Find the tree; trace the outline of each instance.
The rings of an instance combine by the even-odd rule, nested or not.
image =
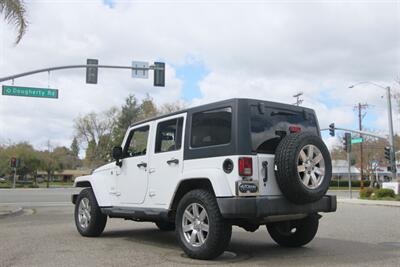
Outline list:
[[[185,109],[186,107],[184,103],[179,101],[175,101],[177,102],[167,103],[165,103],[165,104],[161,106],[160,111],[161,114],[167,114],[179,111]]]
[[[147,94],[146,98],[142,100],[142,102],[140,106],[140,112],[139,119],[142,120],[148,119],[156,116],[160,113],[159,112],[152,98]]]
[[[121,145],[123,139],[126,131],[129,127],[131,125],[139,120],[140,112],[140,107],[136,98],[134,95],[129,95],[125,100],[125,104],[121,107],[121,111],[118,118],[116,127],[115,128],[113,132],[114,144],[117,145]]]
[[[47,188],[49,188],[50,181],[52,174],[53,176],[56,171],[62,171],[63,167],[60,160],[57,155],[52,152],[48,150],[47,150],[40,153],[41,155],[40,154],[41,169],[47,173]]]
[[[10,161],[12,157],[16,157],[19,161],[19,165],[17,169],[17,174],[21,177],[25,177],[28,175],[36,176],[35,175],[40,164],[40,160],[37,151],[29,143],[23,142],[18,144],[14,144],[7,147],[3,146],[0,148],[0,174],[3,175],[8,174],[12,174],[13,170],[10,167]]]
[[[72,154],[76,157],[80,156],[79,155],[80,150],[77,138],[75,137],[74,137],[72,142],[71,145],[70,150],[71,148]]]
[[[5,21],[8,23],[13,25],[18,29],[17,36],[15,43],[18,44],[21,40],[26,31],[26,30],[28,23],[26,19],[26,12],[25,5],[23,0],[0,0],[0,13],[3,13]]]
[[[90,113],[82,117],[78,117],[75,121],[74,126],[78,142],[82,143],[87,145],[85,163],[88,167],[93,168],[105,163],[111,159],[110,155],[114,144],[112,134],[117,123],[118,111],[115,107],[99,114],[94,113]]]
[[[62,167],[62,169],[75,169],[80,166],[80,159],[75,155],[73,151],[63,146],[61,147],[57,147],[53,150],[53,154],[59,161]]]

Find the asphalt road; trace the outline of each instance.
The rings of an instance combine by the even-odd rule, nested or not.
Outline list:
[[[6,206],[4,205],[12,206],[17,205],[26,207],[33,206],[52,206],[69,205],[71,202],[71,195],[75,192],[79,192],[82,188],[51,188],[47,189],[0,189],[0,206]]]
[[[69,205],[71,201],[71,195],[75,192],[79,192],[82,188],[51,188],[47,189],[0,189],[0,206],[6,206],[4,205],[12,206],[17,205],[25,207],[50,206],[60,206]],[[332,190],[327,193],[337,195],[338,198],[348,198],[349,196],[348,191],[342,191]],[[357,193],[353,191],[353,196],[357,196]]]
[[[73,217],[73,208],[65,194],[69,189],[51,189],[45,193],[22,193],[36,195],[32,201],[25,197],[15,198],[11,192],[5,197],[4,190],[0,190],[0,201],[4,204],[4,200],[31,204],[25,205],[24,214],[0,219],[0,266],[152,266],[156,265],[165,266],[208,265],[265,266],[399,266],[400,260],[400,209],[396,207],[382,207],[339,203],[338,212],[324,215],[320,222],[320,228],[316,238],[304,248],[288,249],[277,246],[270,238],[264,226],[252,234],[235,226],[230,246],[224,256],[214,261],[197,261],[186,258],[178,246],[173,232],[161,232],[151,223],[140,223],[115,219],[110,219],[102,236],[98,238],[85,238],[80,236],[75,228]],[[53,204],[46,206],[44,201],[49,199]],[[59,202],[59,206],[50,206]]]

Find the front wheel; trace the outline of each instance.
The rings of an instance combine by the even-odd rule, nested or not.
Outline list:
[[[107,220],[107,215],[102,214],[94,194],[91,188],[86,188],[81,191],[77,198],[74,215],[75,215],[75,223],[78,231],[82,236],[93,237],[99,236],[103,231],[105,227]]]
[[[175,220],[177,238],[180,245],[186,254],[192,258],[205,260],[215,258],[222,254],[229,244],[233,227],[225,221],[220,213],[215,196],[207,190],[198,189],[188,192],[181,200],[177,208],[176,221]]]
[[[299,247],[304,245],[310,242],[315,236],[317,232],[319,223],[319,215],[313,214],[305,218],[300,220],[286,221],[282,222],[278,222],[267,224],[267,229],[272,239],[281,246],[288,247]]]

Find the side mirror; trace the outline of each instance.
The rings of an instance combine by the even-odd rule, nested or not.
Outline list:
[[[122,147],[118,146],[114,147],[112,152],[112,156],[116,161],[116,165],[120,167],[122,166],[122,162],[121,159],[123,158],[123,154]]]

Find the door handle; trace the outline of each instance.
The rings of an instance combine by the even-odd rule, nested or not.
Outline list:
[[[178,164],[179,162],[179,160],[174,158],[171,159],[167,161],[166,160],[167,164],[171,165],[169,164]]]
[[[145,169],[147,167],[147,163],[143,162],[142,162],[138,164],[137,165],[138,168],[144,167]]]

